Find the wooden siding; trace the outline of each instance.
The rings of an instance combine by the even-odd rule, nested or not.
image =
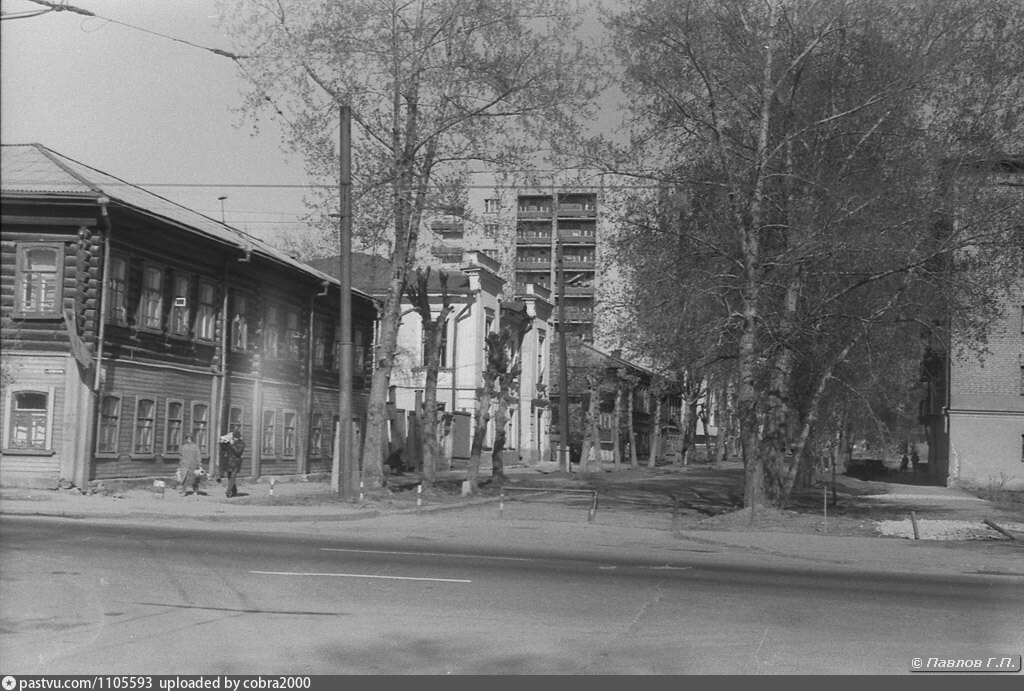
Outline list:
[[[0,484],[15,484],[18,477],[31,477],[55,483],[60,479],[61,464],[64,457],[74,452],[74,428],[69,429],[66,423],[66,412],[68,401],[67,371],[76,367],[74,361],[65,356],[51,356],[40,354],[14,354],[5,356],[5,369],[13,379],[12,383],[3,387],[0,397],[0,422],[3,426],[2,433],[2,445],[6,450],[0,454]],[[6,449],[10,433],[10,400],[13,393],[27,390],[38,391],[53,395],[48,401],[50,455],[23,454]]]
[[[217,435],[212,425],[215,401],[211,400],[213,375],[199,372],[193,373],[176,369],[149,367],[120,361],[104,363],[104,384],[100,396],[118,396],[121,402],[118,434],[117,453],[111,457],[96,452],[90,479],[123,478],[172,475],[179,462],[178,454],[164,455],[163,442],[167,427],[166,406],[168,400],[179,400],[184,403],[182,436],[192,433],[193,403],[201,403],[209,406],[207,415],[209,444],[203,450],[203,457],[207,458]],[[136,457],[132,452],[133,435],[136,421],[137,401],[140,397],[155,400],[155,415],[153,439],[154,454]]]

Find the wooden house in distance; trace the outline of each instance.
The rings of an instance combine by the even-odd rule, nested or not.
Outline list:
[[[247,443],[242,476],[302,474],[330,471],[338,408],[339,285],[335,279],[238,230],[36,144],[2,146],[0,185],[3,230],[0,292],[3,374],[1,402],[0,485],[86,487],[92,481],[173,477],[184,436],[194,436],[213,475],[218,471],[218,436],[238,429]],[[365,292],[353,291],[354,392],[353,411],[357,424],[365,417],[376,303]]]

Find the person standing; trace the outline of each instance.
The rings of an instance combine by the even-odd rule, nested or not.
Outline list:
[[[186,496],[190,487],[193,494],[198,494],[200,478],[199,473],[201,466],[201,450],[194,441],[192,436],[186,436],[180,448],[180,462],[178,470],[179,483],[179,492],[182,496]]]
[[[914,473],[917,473],[919,469],[920,458],[915,445],[912,451],[910,459],[912,467]]]
[[[223,463],[228,479],[228,483],[226,489],[226,496],[230,498],[237,495],[236,477],[242,466],[242,458],[245,448],[245,443],[240,432],[236,430],[230,436],[230,440],[223,440],[221,443],[221,449],[223,456]]]

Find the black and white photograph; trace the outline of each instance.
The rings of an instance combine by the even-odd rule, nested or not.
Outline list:
[[[1004,681],[1024,671],[1024,1],[1003,0],[0,0],[0,675],[3,689],[337,689],[352,676],[586,677],[900,676],[924,685],[952,675]]]

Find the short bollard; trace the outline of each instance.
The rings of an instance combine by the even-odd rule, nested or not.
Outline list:
[[[498,504],[499,511],[499,517],[503,519],[504,513],[504,503],[505,495],[503,491],[499,497],[499,506]]]
[[[159,496],[160,498],[164,498],[166,486],[165,482],[161,480],[156,480],[153,484],[153,491],[155,496]]]
[[[422,484],[417,484],[417,495],[416,504],[418,513],[421,509],[422,503]]]
[[[598,502],[598,496],[596,491],[594,491],[590,508],[588,512],[588,522],[591,523],[595,521]]]
[[[275,478],[271,478],[270,481],[270,488],[269,495],[272,496],[274,495],[275,483]]]
[[[361,501],[362,503],[364,494],[363,495],[364,484],[362,480],[360,480],[359,489],[359,497],[358,499],[360,503]]]

